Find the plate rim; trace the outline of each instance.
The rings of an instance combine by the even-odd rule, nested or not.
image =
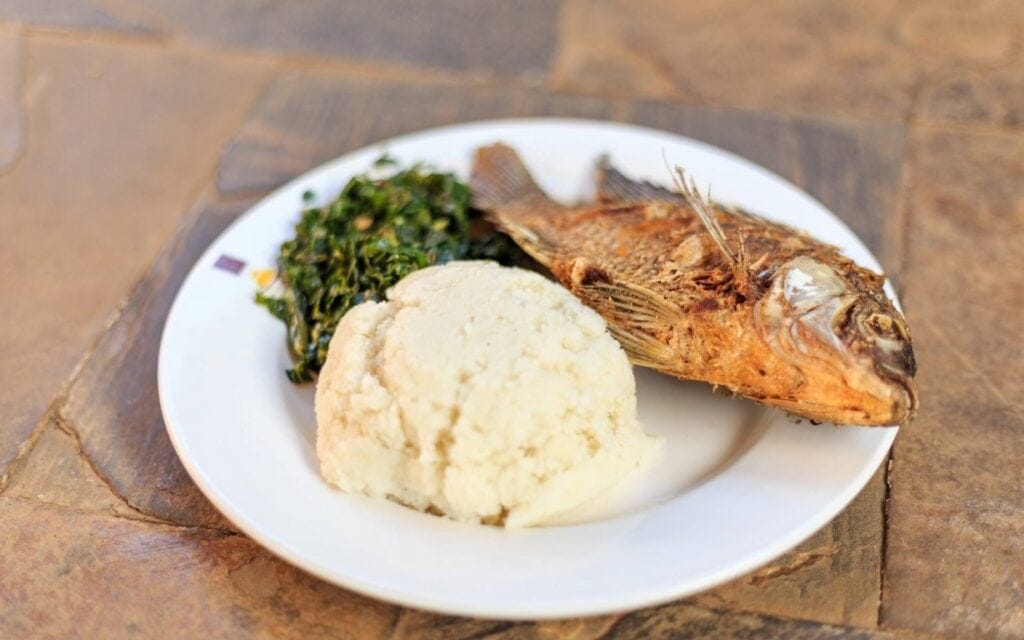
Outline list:
[[[552,606],[523,605],[508,603],[501,607],[468,604],[422,594],[417,595],[341,573],[305,559],[291,547],[266,534],[236,507],[228,496],[222,494],[190,456],[178,430],[173,427],[173,409],[169,404],[166,379],[168,331],[187,285],[196,277],[221,238],[253,216],[263,203],[310,180],[312,174],[328,173],[354,155],[414,141],[418,137],[448,134],[475,128],[498,128],[508,126],[565,125],[589,127],[673,138],[681,142],[725,157],[732,162],[784,184],[825,211],[877,262],[874,254],[840,217],[793,182],[732,151],[675,132],[636,124],[583,118],[530,117],[473,120],[420,129],[366,144],[312,167],[259,198],[215,237],[195,261],[176,292],[161,332],[157,365],[158,398],[166,431],[179,461],[206,499],[240,531],[276,556],[296,567],[330,583],[366,596],[402,606],[435,612],[488,619],[521,620],[542,620],[618,613],[661,604],[707,590],[763,566],[801,543],[835,518],[863,489],[885,459],[899,430],[898,426],[880,427],[842,427],[884,430],[884,434],[858,473],[811,518],[742,562],[727,566],[702,579],[697,586],[687,584],[687,579],[654,582],[644,587],[600,598],[588,596],[585,602],[564,601]],[[899,309],[901,304],[886,278],[887,293]]]

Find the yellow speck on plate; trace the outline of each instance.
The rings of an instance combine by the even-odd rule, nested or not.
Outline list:
[[[254,269],[251,274],[254,281],[260,289],[265,289],[271,285],[277,278],[277,269]]]

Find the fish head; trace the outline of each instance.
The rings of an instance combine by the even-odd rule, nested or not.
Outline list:
[[[811,256],[798,256],[783,264],[775,273],[769,288],[757,306],[760,324],[769,329],[768,338],[774,350],[802,370],[820,372],[824,370],[853,390],[875,398],[888,406],[894,422],[907,422],[917,408],[917,394],[913,381],[916,365],[909,332],[903,317],[881,289],[881,279],[854,266],[846,273]]]

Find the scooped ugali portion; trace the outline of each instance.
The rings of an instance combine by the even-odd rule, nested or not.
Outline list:
[[[457,520],[520,527],[540,524],[610,490],[625,475],[650,463],[660,449],[660,440],[645,434],[637,420],[634,376],[623,350],[607,331],[603,320],[560,286],[532,272],[485,262],[457,262],[416,271],[389,290],[387,302],[365,302],[347,313],[336,330],[316,389],[317,451],[325,479],[345,491],[389,498],[420,510],[439,512]]]

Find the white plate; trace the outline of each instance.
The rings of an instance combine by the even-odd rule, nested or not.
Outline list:
[[[322,201],[333,198],[351,175],[364,171],[385,150],[403,163],[423,161],[466,177],[474,148],[499,140],[516,146],[544,189],[557,198],[573,200],[592,193],[592,160],[605,151],[629,175],[667,182],[662,153],[713,187],[713,196],[800,228],[840,247],[860,264],[880,270],[878,263],[853,233],[822,205],[781,178],[730,153],[674,134],[626,125],[576,120],[518,120],[473,123],[420,132],[348,154],[304,175],[265,198],[226,230],[199,260],[181,288],[166,323],[159,358],[159,394],[169,435],[184,465],[206,496],[241,530],[284,559],[338,585],[404,605],[462,615],[508,618],[542,618],[598,614],[658,603],[703,590],[751,570],[792,548],[834,517],[860,491],[887,453],[897,429],[799,425],[780,413],[712,393],[706,385],[679,382],[645,371],[637,371],[640,416],[648,430],[664,435],[668,444],[662,465],[599,507],[575,515],[593,519],[586,523],[513,532],[452,522],[388,503],[340,493],[321,481],[316,461],[312,386],[296,388],[282,374],[288,363],[282,326],[254,303],[250,268],[274,265],[278,245],[290,235],[308,188]],[[246,262],[237,275],[214,265],[222,255]]]

